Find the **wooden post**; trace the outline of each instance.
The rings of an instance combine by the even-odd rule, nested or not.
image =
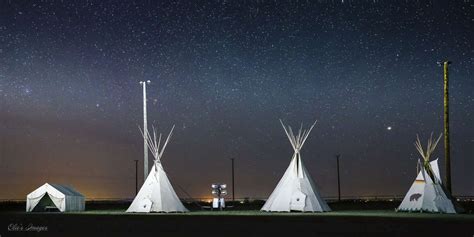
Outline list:
[[[445,180],[446,188],[452,195],[451,178],[451,167],[450,150],[450,146],[449,119],[449,78],[448,65],[452,62],[448,61],[443,62],[444,72],[444,135],[445,157]]]
[[[235,179],[234,174],[234,158],[231,158],[232,166],[232,201],[235,202],[235,188],[234,177]]]
[[[341,197],[340,182],[340,176],[339,161],[340,155],[338,155],[340,154],[336,155],[337,169],[337,176],[338,192],[338,199],[339,203],[341,201]]]
[[[138,193],[138,160],[135,160],[135,172],[136,170],[135,175],[135,184],[136,196]]]

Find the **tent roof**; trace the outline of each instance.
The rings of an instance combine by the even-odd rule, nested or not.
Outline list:
[[[83,198],[83,195],[71,187],[66,185],[58,184],[48,184],[53,187],[65,195],[70,196],[82,196]]]

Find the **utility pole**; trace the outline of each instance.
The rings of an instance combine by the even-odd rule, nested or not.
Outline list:
[[[235,202],[235,188],[234,177],[235,179],[234,174],[234,158],[231,158],[232,172],[232,201]]]
[[[143,90],[143,113],[144,123],[143,127],[144,139],[144,180],[147,178],[149,169],[148,168],[148,149],[147,138],[148,134],[147,123],[147,108],[146,89],[146,85],[151,83],[150,79],[145,82],[146,81],[140,81],[141,86],[142,84]]]
[[[445,167],[446,169],[445,174],[445,178],[446,188],[452,195],[451,178],[451,163],[450,154],[449,121],[449,73],[448,68],[451,63],[451,62],[446,60],[443,64],[444,72],[444,135],[445,157]]]
[[[135,162],[135,186],[136,196],[138,193],[138,160],[134,160]]]
[[[337,169],[337,176],[338,192],[338,199],[339,203],[341,201],[341,197],[340,182],[340,173],[339,162],[340,154],[338,154],[336,155]]]

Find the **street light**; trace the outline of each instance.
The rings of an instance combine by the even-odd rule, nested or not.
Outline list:
[[[147,125],[147,112],[146,93],[146,85],[151,83],[150,79],[146,81],[139,81],[140,85],[142,85],[143,89],[143,115],[144,123],[143,127],[144,139],[144,180],[147,178],[149,169],[148,168],[148,151],[147,136],[148,132]]]

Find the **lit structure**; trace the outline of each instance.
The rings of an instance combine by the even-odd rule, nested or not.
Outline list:
[[[219,210],[223,210],[221,209],[225,208],[225,201],[223,196],[227,195],[227,189],[226,191],[227,186],[226,184],[222,184],[216,183],[218,184],[212,184],[211,186],[212,190],[212,194],[216,197],[213,198],[212,204],[212,208],[218,208]]]

